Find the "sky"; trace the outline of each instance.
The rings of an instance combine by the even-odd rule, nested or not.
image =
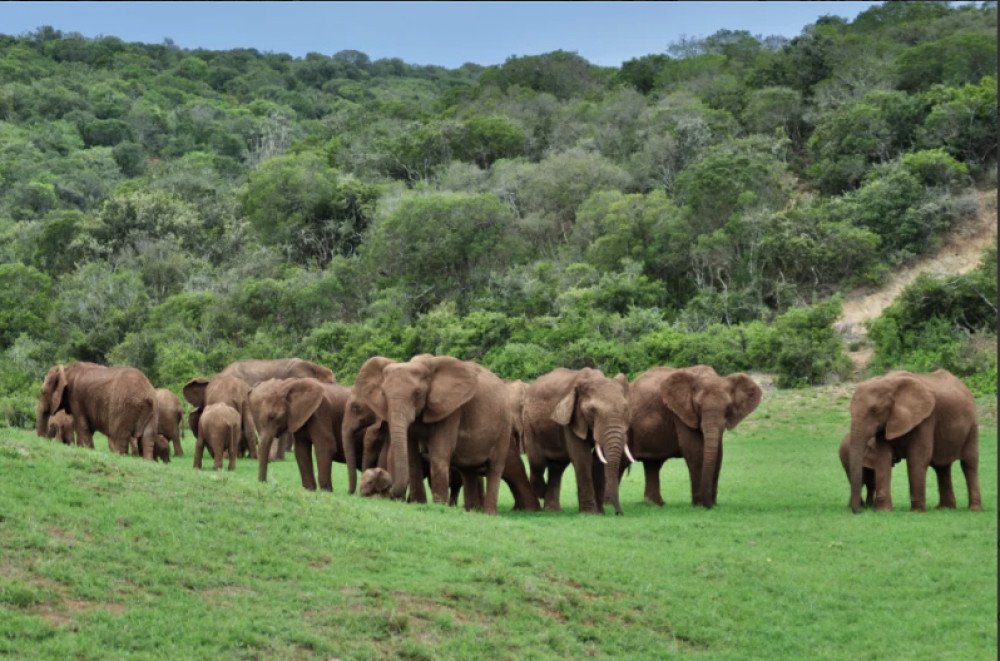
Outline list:
[[[0,34],[20,35],[46,25],[65,32],[77,32],[87,37],[114,36],[126,41],[158,44],[169,38],[180,48],[222,50],[252,47],[263,53],[287,53],[299,58],[310,52],[331,55],[342,50],[359,50],[374,60],[397,57],[409,64],[457,68],[469,62],[485,66],[502,64],[508,57],[540,54],[560,50],[575,52],[593,64],[617,67],[629,59],[666,52],[668,45],[682,37],[703,38],[723,29],[745,30],[756,36],[778,35],[793,38],[822,15],[830,14],[853,20],[860,12],[880,2],[838,1],[785,2],[371,2],[0,2]]]

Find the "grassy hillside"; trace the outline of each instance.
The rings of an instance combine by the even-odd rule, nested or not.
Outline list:
[[[193,439],[185,439],[186,456],[166,466],[110,455],[102,438],[94,451],[62,447],[24,431],[0,428],[0,656],[17,659],[324,659],[561,658],[844,659],[994,659],[997,654],[997,431],[995,399],[980,399],[982,488],[986,513],[969,513],[962,472],[954,470],[959,510],[909,514],[905,470],[894,471],[895,513],[851,515],[847,508],[848,486],[835,451],[848,423],[849,392],[843,388],[767,392],[759,409],[727,437],[718,508],[708,511],[690,507],[686,471],[679,459],[664,465],[664,508],[642,503],[642,470],[633,470],[622,483],[623,517],[577,515],[572,471],[567,471],[562,514],[514,514],[505,487],[498,518],[451,509],[348,497],[344,467],[336,464],[334,494],[304,492],[292,460],[272,465],[268,484],[256,483],[254,462],[241,459],[234,474],[192,471]]]

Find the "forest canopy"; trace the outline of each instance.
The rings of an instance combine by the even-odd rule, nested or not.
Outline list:
[[[346,383],[374,353],[402,360],[425,350],[478,361],[504,377],[531,379],[559,365],[636,374],[654,365],[710,363],[721,373],[742,369],[776,372],[780,386],[813,384],[848,373],[843,341],[834,329],[842,291],[881,282],[891,270],[939,247],[942,236],[976,216],[979,191],[996,187],[997,124],[996,3],[886,2],[849,21],[824,15],[791,40],[726,30],[611,67],[598,67],[565,50],[508,59],[502,66],[422,67],[349,50],[300,58],[248,49],[213,51],[82,36],[47,27],[0,39],[0,422],[30,424],[39,381],[53,362],[83,360],[137,366],[158,386],[177,388],[192,375],[213,373],[234,359],[297,356],[327,364]],[[988,391],[996,382],[996,251],[971,276],[940,285],[925,279],[872,327],[877,366],[947,367]]]

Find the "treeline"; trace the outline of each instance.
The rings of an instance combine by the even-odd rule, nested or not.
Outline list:
[[[838,290],[881,281],[892,267],[935,248],[941,236],[978,213],[976,188],[995,188],[997,139],[996,4],[888,3],[871,8],[851,22],[824,16],[791,40],[727,30],[607,69],[563,51],[450,70],[346,51],[298,58],[248,49],[210,51],[82,37],[45,26],[26,36],[0,35],[0,384],[0,420],[29,424],[39,381],[54,360],[83,360],[139,366],[157,386],[173,387],[241,358],[299,356],[326,364],[347,381],[374,352],[401,360],[424,350],[478,361],[505,377],[533,378],[557,365],[590,365],[634,375],[655,364],[711,363],[722,373],[738,368],[775,371],[782,385],[817,383],[847,370],[837,332]],[[921,304],[918,320],[938,319],[933,333],[886,321],[875,331],[878,367],[939,364],[966,376],[996,371],[996,288],[982,278],[974,295],[989,301],[993,312],[963,317],[962,306]],[[955,351],[932,353],[945,335]]]

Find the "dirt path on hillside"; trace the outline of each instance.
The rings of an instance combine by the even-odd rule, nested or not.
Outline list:
[[[858,342],[866,336],[862,322],[880,316],[883,310],[897,299],[905,287],[914,281],[920,273],[928,272],[933,275],[961,274],[976,269],[986,248],[997,242],[997,189],[978,194],[979,212],[975,220],[964,225],[945,237],[940,250],[935,254],[921,259],[893,273],[885,284],[875,291],[870,288],[861,288],[848,293],[844,298],[842,314],[835,326],[848,343]],[[848,354],[855,366],[856,373],[860,373],[867,365],[871,357],[871,349],[866,348]]]

